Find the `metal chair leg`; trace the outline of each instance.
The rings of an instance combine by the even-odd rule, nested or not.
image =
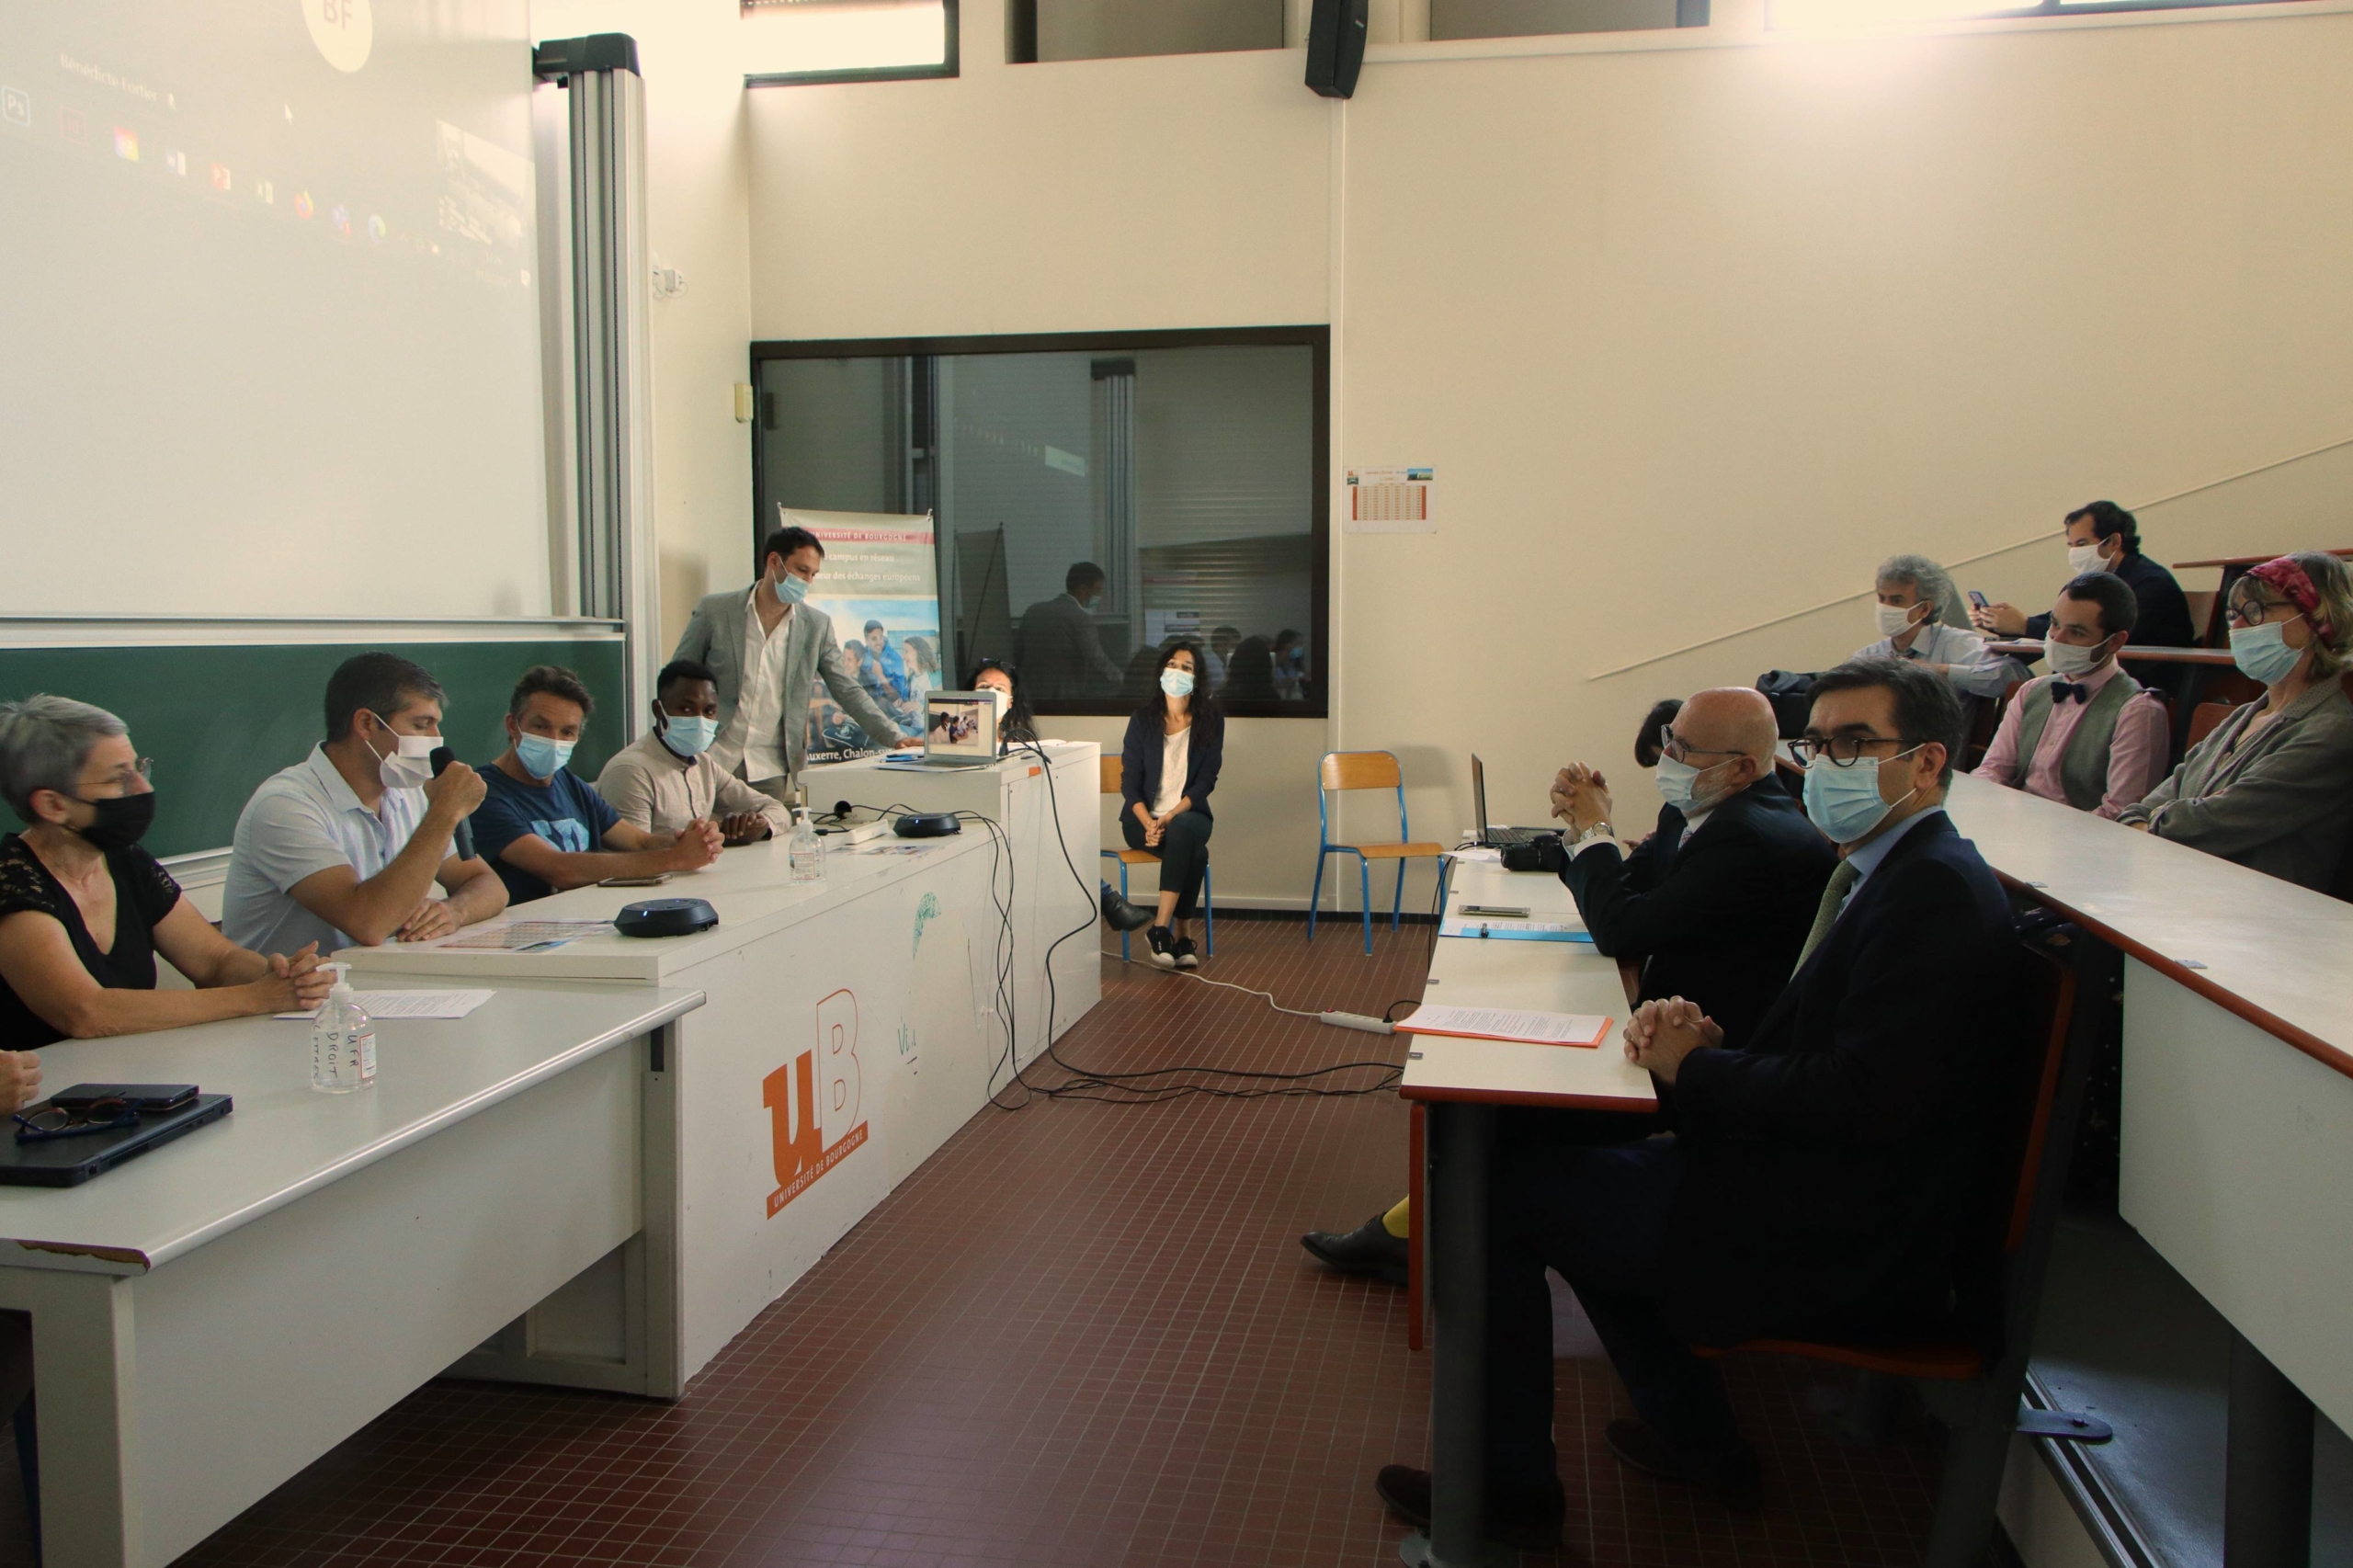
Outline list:
[[[1315,933],[1318,911],[1320,904],[1320,889],[1327,859],[1331,850],[1328,845],[1320,846],[1308,915],[1307,939],[1312,942]]]
[[[1400,929],[1403,889],[1408,862],[1402,858],[1398,862],[1396,885],[1392,900],[1392,932]]]
[[[1120,892],[1123,901],[1129,900],[1129,868],[1123,859],[1120,862]],[[1131,961],[1131,932],[1121,931],[1121,956],[1123,963]]]
[[[1214,958],[1214,937],[1213,890],[1211,869],[1205,860],[1203,871],[1202,907],[1204,928],[1204,949],[1206,956]]]
[[[1364,949],[1366,957],[1371,956],[1370,885],[1369,877],[1369,860],[1359,853],[1360,892],[1360,911],[1363,927]]]
[[[1995,1527],[1996,1504],[2017,1423],[2018,1391],[2014,1381],[1995,1378],[1971,1385],[1971,1414],[1965,1422],[1955,1425],[1949,1437],[1939,1494],[1922,1568],[1981,1568]]]

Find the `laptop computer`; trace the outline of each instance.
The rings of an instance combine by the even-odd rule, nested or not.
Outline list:
[[[1501,847],[1531,843],[1545,837],[1557,837],[1561,834],[1558,828],[1499,827],[1490,826],[1484,788],[1483,761],[1475,753],[1471,758],[1472,778],[1478,830],[1478,846],[1482,847]]]
[[[983,767],[995,763],[999,757],[998,731],[1000,713],[996,693],[990,691],[932,691],[926,694],[925,750],[920,758],[894,759],[879,766],[900,770]]]
[[[137,1124],[77,1137],[19,1142],[12,1136],[0,1135],[0,1185],[62,1187],[78,1185],[136,1156],[226,1116],[233,1108],[231,1096],[205,1093],[174,1110],[144,1112]]]

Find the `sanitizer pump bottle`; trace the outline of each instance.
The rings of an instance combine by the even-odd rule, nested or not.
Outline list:
[[[824,846],[806,808],[802,806],[795,811],[795,823],[789,848],[789,859],[791,880],[798,884],[822,881],[824,875]]]
[[[348,963],[329,963],[319,966],[335,972],[336,979],[329,995],[317,1013],[312,1031],[312,1088],[335,1095],[374,1086],[376,1074],[376,1046],[374,1022],[358,1004],[348,982]]]

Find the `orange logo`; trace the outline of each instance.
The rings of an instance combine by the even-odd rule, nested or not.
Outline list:
[[[855,994],[845,988],[824,997],[816,1005],[816,1044],[763,1079],[763,1104],[770,1110],[774,1171],[779,1186],[767,1198],[767,1211],[770,1219],[868,1140],[868,1125],[859,1119],[862,1073],[857,1053],[858,1023]]]

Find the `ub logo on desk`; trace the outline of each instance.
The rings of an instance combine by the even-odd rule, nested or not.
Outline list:
[[[858,1014],[855,994],[842,988],[817,1002],[815,1044],[763,1080],[763,1102],[770,1113],[776,1188],[767,1199],[767,1214],[771,1218],[868,1140],[868,1124],[860,1119],[862,1074],[858,1054]]]

